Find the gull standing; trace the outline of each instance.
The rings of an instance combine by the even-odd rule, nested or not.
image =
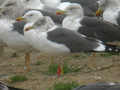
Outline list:
[[[24,52],[25,54],[25,63],[27,71],[31,70],[30,69],[30,52],[34,50],[31,45],[27,42],[25,37],[24,36],[24,30],[23,32],[24,26],[27,22],[27,18],[26,19],[26,21],[15,21],[20,19],[20,18],[15,20],[7,19],[1,19],[0,22],[1,26],[0,27],[1,28],[0,33],[0,37],[7,46],[14,49],[19,52]],[[30,17],[32,20],[32,22],[36,20],[39,20],[37,19],[43,15],[41,13],[37,11],[38,12],[34,11],[30,11],[28,12],[22,17]]]
[[[60,14],[64,14],[63,13],[67,15],[65,19],[64,18],[62,25],[64,25],[62,26],[71,30],[77,31],[79,33],[88,36],[86,37],[90,37],[95,38],[107,43],[112,42],[119,42],[120,40],[120,27],[118,26],[107,22],[96,18],[84,16],[83,10],[81,6],[77,4],[71,4],[65,11],[61,11],[62,13]]]
[[[52,55],[62,55],[71,53],[80,52],[93,52],[91,51],[99,52],[103,51],[108,52],[119,52],[119,49],[113,46],[110,46],[105,44],[100,41],[95,39],[89,38],[83,35],[71,30],[58,26],[55,25],[55,26],[50,29],[47,30],[45,29],[41,31],[41,26],[42,28],[45,24],[46,23],[42,24],[43,18],[42,16],[40,20],[39,19],[39,24],[34,24],[29,23],[25,25],[24,30],[24,35],[28,40],[29,43],[36,49],[42,52]]]

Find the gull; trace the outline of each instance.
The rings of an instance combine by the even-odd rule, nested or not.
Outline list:
[[[78,4],[73,4],[66,9],[66,10],[58,12],[60,13],[58,14],[62,13],[60,14],[65,14],[67,15],[63,21],[62,26],[68,29],[75,31],[79,33],[87,36],[88,37],[95,38],[100,40],[106,43],[115,42],[119,42],[120,40],[120,27],[118,26],[107,22],[96,18],[90,17],[85,16],[83,10],[83,8]]]
[[[93,51],[98,52],[116,52],[118,50],[119,53],[119,48],[117,48],[113,46],[104,44],[103,42],[92,38],[89,38],[84,35],[78,33],[74,31],[64,28],[60,26],[56,26],[56,25],[53,27],[47,30],[45,28],[44,31],[40,28],[42,27],[46,24],[44,22],[44,24],[42,23],[43,19],[43,17],[41,17],[40,21],[39,19],[39,24],[29,23],[25,25],[24,30],[24,35],[27,39],[29,44],[33,46],[37,50],[50,55],[65,55],[70,53],[83,52],[95,52]]]
[[[1,28],[0,33],[0,39],[9,47],[17,51],[18,52],[24,52],[25,54],[25,62],[26,70],[29,71],[30,71],[30,52],[34,51],[34,50],[30,44],[29,46],[29,44],[24,36],[24,31],[23,33],[24,26],[27,22],[27,18],[26,21],[15,21],[20,19],[21,18],[14,20],[9,19],[5,18],[7,19],[1,19],[0,22],[1,26],[0,27]],[[33,18],[31,22],[36,21],[34,20],[39,20],[37,19],[43,15],[41,13],[37,11],[37,12],[30,11],[26,13],[23,17],[32,17],[33,14]]]

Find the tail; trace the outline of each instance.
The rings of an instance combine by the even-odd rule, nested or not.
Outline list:
[[[99,42],[98,45],[94,50],[96,52],[109,52],[116,53],[120,53],[120,47],[116,45],[112,45],[103,43],[104,42]]]
[[[112,45],[106,44],[105,52],[109,52],[120,53],[120,47],[119,47],[116,45]]]

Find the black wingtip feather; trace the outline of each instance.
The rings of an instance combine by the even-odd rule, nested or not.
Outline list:
[[[106,44],[106,50],[104,51],[109,52],[120,53],[120,48],[118,46],[114,45],[112,45]]]

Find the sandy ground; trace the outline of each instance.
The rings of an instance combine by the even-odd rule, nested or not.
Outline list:
[[[61,61],[65,61],[70,67],[80,69],[79,71],[70,73],[64,75],[59,78],[55,75],[48,75],[42,72],[47,72],[49,64],[50,64],[50,59],[46,56],[42,54],[40,56],[40,53],[32,53],[31,56],[31,72],[25,72],[24,69],[24,54],[22,53],[18,53],[20,54],[16,57],[11,57],[11,56],[14,51],[8,48],[7,47],[3,55],[3,56],[0,57],[0,80],[1,80],[8,84],[8,85],[26,89],[29,90],[46,90],[50,87],[51,87],[57,82],[69,82],[74,81],[80,84],[86,84],[96,82],[120,82],[120,56],[118,55],[106,56],[102,56],[99,54],[96,55],[96,57],[88,56],[86,54],[80,53],[82,54],[77,54],[66,56],[66,57],[58,59],[58,58],[55,59],[55,63],[58,63],[60,60],[61,59]],[[9,78],[15,75],[25,75],[28,79],[28,80],[23,82],[11,83],[9,82]],[[37,61],[41,62],[41,65],[36,65]]]

